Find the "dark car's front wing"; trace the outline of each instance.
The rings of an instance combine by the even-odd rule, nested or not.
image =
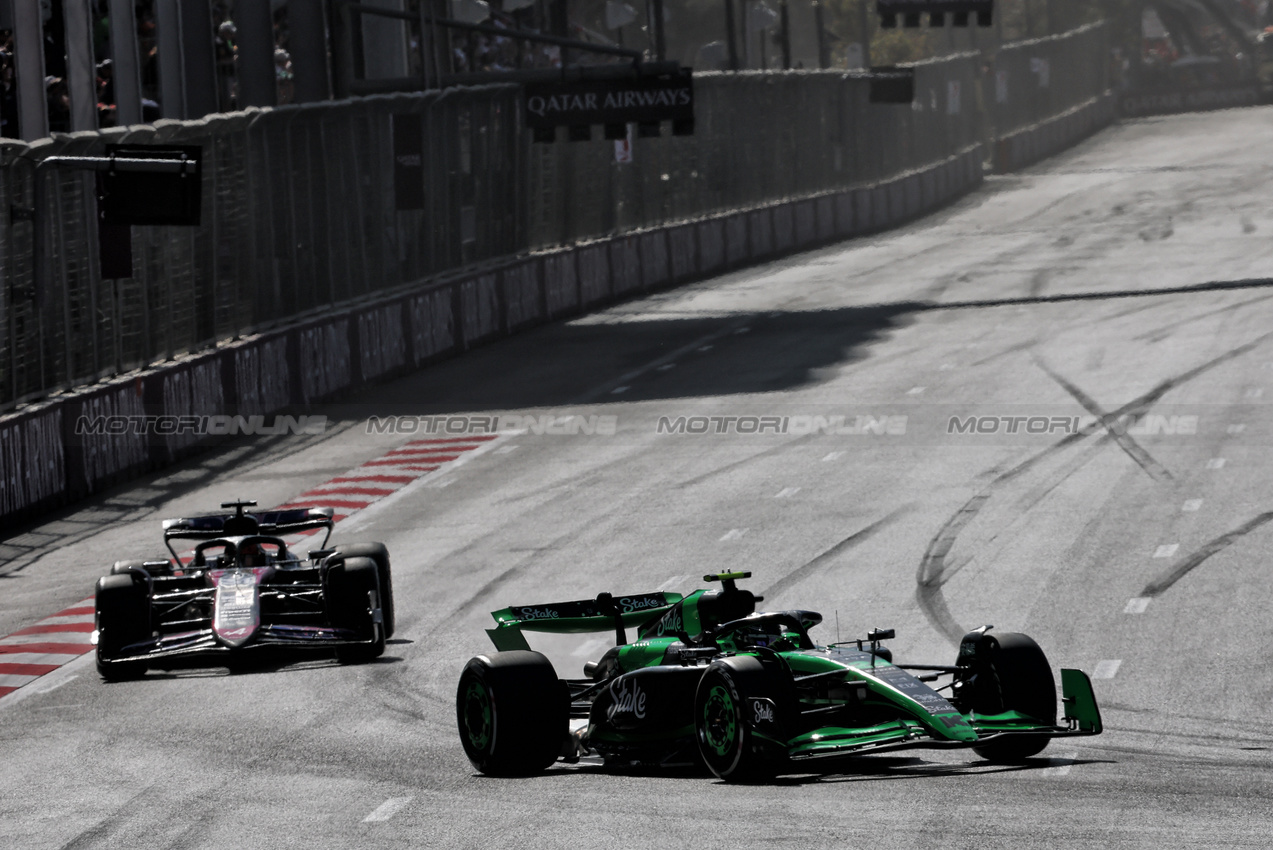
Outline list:
[[[168,635],[123,647],[115,657],[101,659],[103,663],[165,660],[204,657],[225,657],[271,649],[312,650],[329,650],[343,646],[367,645],[375,641],[359,639],[357,633],[350,630],[319,626],[275,625],[260,627],[248,642],[238,647],[231,647],[219,641],[211,628]]]

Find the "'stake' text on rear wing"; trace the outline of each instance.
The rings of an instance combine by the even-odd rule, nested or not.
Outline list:
[[[603,593],[595,599],[531,605],[518,605],[492,612],[497,627],[486,631],[497,649],[503,651],[531,648],[522,633],[526,631],[560,634],[584,634],[616,630],[616,643],[626,643],[625,629],[639,626],[661,615],[684,598],[680,593],[660,591],[619,596]]]

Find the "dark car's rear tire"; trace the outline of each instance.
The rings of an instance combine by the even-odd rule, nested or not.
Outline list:
[[[380,623],[375,622],[374,609],[379,606],[379,583],[377,565],[369,558],[353,557],[327,568],[324,575],[324,593],[329,619],[333,627],[351,631],[368,643],[336,647],[336,657],[343,663],[364,663],[382,655],[385,647],[385,631]]]
[[[146,575],[152,577],[158,575],[170,575],[172,567],[170,563],[163,559],[156,559],[149,561],[137,559],[115,561],[111,569],[111,575],[126,574],[130,572],[139,570]]]
[[[700,757],[713,774],[726,781],[741,782],[766,780],[776,774],[785,762],[785,752],[758,734],[757,701],[767,705],[771,712],[780,712],[785,704],[777,674],[766,668],[758,658],[751,656],[737,656],[714,661],[705,671],[696,691],[694,714],[695,728]],[[783,718],[771,716],[765,722],[779,729]]]
[[[114,563],[111,569],[111,575],[116,575],[125,574],[135,569],[145,569],[145,560],[121,560]]]
[[[148,584],[143,575],[133,572],[102,577],[97,581],[95,595],[95,616],[98,639],[96,650],[96,666],[100,675],[108,681],[121,681],[139,678],[146,672],[147,666],[144,661],[120,659],[125,647],[144,641],[153,636]]]
[[[982,714],[994,714],[1006,711],[1017,711],[1049,725],[1056,725],[1057,699],[1055,681],[1050,665],[1043,651],[1033,639],[1020,633],[1003,633],[983,636],[972,664],[977,679],[964,687],[962,698],[967,708]],[[1051,740],[1051,736],[1044,734],[1008,735],[973,748],[979,756],[996,763],[1016,763],[1035,755],[1043,750]]]
[[[377,566],[380,588],[380,605],[382,612],[385,637],[389,638],[393,636],[395,629],[394,599],[391,568],[388,550],[382,543],[341,544],[331,558],[331,563],[354,558],[370,558]]]
[[[522,776],[540,773],[552,765],[561,754],[569,732],[569,692],[546,657],[535,651],[513,650],[472,658],[462,671],[457,692],[457,723],[464,751],[475,768],[484,774],[500,776]]]

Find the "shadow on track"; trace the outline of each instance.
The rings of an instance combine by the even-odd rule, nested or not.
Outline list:
[[[237,659],[231,665],[210,660],[203,664],[192,661],[186,666],[167,668],[152,668],[141,678],[117,682],[102,682],[111,686],[121,686],[177,679],[222,678],[228,676],[240,677],[249,675],[300,672],[318,669],[345,667],[370,667],[387,666],[400,663],[406,660],[399,656],[386,655],[356,664],[343,664],[333,656],[327,657],[292,658],[278,657],[268,659],[254,658]]]
[[[1059,757],[1034,757],[1017,764],[996,764],[981,760],[959,764],[930,762],[918,757],[859,756],[837,763],[834,770],[796,773],[778,776],[768,780],[740,784],[755,786],[786,787],[851,782],[883,781],[1015,773],[1037,773],[1044,770],[1094,764],[1117,764],[1113,759]],[[535,778],[560,778],[578,775],[630,776],[651,779],[708,781],[721,785],[731,784],[717,779],[704,769],[686,767],[665,769],[655,768],[613,768],[588,760],[577,765],[558,765]],[[489,778],[475,772],[474,778]]]
[[[920,304],[909,302],[880,306],[799,312],[736,313],[704,318],[640,319],[550,325],[476,349],[459,358],[402,378],[394,384],[395,401],[385,404],[383,389],[358,393],[339,404],[318,406],[332,419],[364,419],[369,415],[432,415],[606,402],[778,392],[818,382],[818,370],[867,359],[872,345],[913,321]],[[611,383],[629,381],[621,396],[610,394]],[[679,352],[679,356],[662,365],[661,360]]]

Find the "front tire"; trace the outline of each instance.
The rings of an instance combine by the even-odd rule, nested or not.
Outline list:
[[[784,704],[777,696],[779,690],[771,672],[764,667],[759,659],[751,656],[738,656],[715,661],[707,668],[697,688],[694,713],[696,737],[701,758],[714,775],[728,782],[744,782],[768,779],[777,773],[785,759],[785,754],[771,741],[757,734],[755,717],[757,700],[765,702],[771,707]]]
[[[569,734],[569,692],[546,657],[535,651],[513,650],[472,658],[462,671],[457,691],[457,724],[463,748],[472,765],[483,774],[499,776],[523,776],[541,773],[556,761]]]
[[[380,604],[383,620],[384,631],[386,639],[392,637],[396,628],[392,576],[388,550],[382,543],[367,543],[363,544],[348,544],[338,547],[338,551],[332,556],[333,562],[355,558],[368,558],[376,563],[380,588]]]
[[[1056,725],[1057,701],[1055,681],[1050,665],[1043,651],[1032,638],[1018,633],[984,635],[972,664],[976,677],[975,682],[964,687],[972,691],[964,695],[968,708],[981,714],[994,714],[1015,710],[1047,725]],[[1007,736],[973,748],[978,755],[994,763],[1007,764],[1020,762],[1041,752],[1052,739],[1048,734],[1022,734]]]
[[[147,668],[145,661],[120,659],[126,647],[152,638],[151,614],[148,585],[143,576],[137,573],[123,573],[100,578],[96,584],[95,597],[95,618],[98,640],[96,651],[96,668],[103,679],[113,682],[142,678]]]
[[[377,623],[373,612],[379,605],[379,586],[377,566],[370,558],[349,558],[343,562],[330,567],[325,572],[325,595],[329,619],[333,627],[354,632],[366,643],[336,647],[336,658],[343,663],[365,663],[382,655],[385,648],[385,631],[381,623]]]

